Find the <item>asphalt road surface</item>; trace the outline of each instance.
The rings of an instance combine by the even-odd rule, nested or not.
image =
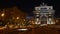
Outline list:
[[[19,28],[13,29],[15,28],[10,29],[8,28],[4,29],[0,29],[0,34],[60,34],[60,28],[57,28],[57,26],[55,27],[51,26],[53,27],[49,26],[51,27],[46,26],[48,27],[44,26],[42,27],[30,28],[31,29],[27,28],[29,29],[25,31],[17,30],[21,28]]]

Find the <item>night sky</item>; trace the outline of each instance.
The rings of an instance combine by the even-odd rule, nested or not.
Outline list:
[[[54,6],[54,10],[56,11],[55,14],[56,17],[60,17],[60,1],[58,0],[0,0],[0,8],[6,8],[16,6],[21,10],[26,13],[28,13],[31,17],[33,15],[32,11],[34,10],[34,7],[38,6],[43,2],[47,3],[47,5],[51,5]]]

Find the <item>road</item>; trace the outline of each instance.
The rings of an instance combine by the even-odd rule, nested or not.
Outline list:
[[[53,28],[51,24],[50,26],[41,26],[43,27],[39,26],[41,27],[30,28],[26,28],[27,29],[29,30],[23,31],[17,29],[22,29],[20,28],[10,28],[0,29],[0,34],[60,34],[60,28],[57,28],[57,25],[55,28],[55,24]],[[25,29],[25,28],[24,28],[24,29]]]

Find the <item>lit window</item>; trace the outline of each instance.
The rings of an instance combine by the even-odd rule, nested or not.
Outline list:
[[[50,14],[49,16],[51,16]]]
[[[51,12],[48,13],[51,14]]]
[[[49,18],[49,21],[51,21],[51,18]]]
[[[37,18],[37,21],[39,21],[39,18]]]
[[[40,13],[35,13],[38,14]]]
[[[57,19],[56,22],[59,22]]]
[[[35,15],[38,17],[39,17],[39,15]]]

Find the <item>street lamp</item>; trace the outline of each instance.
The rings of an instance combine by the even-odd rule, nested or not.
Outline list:
[[[1,15],[1,20],[5,21],[4,20],[4,18],[5,14],[3,12]]]
[[[19,19],[19,17],[15,18],[18,19]]]
[[[20,17],[16,17],[16,24],[19,25],[20,25],[19,22],[20,24],[19,18],[20,20]]]
[[[5,14],[3,13],[1,14],[2,18]]]

